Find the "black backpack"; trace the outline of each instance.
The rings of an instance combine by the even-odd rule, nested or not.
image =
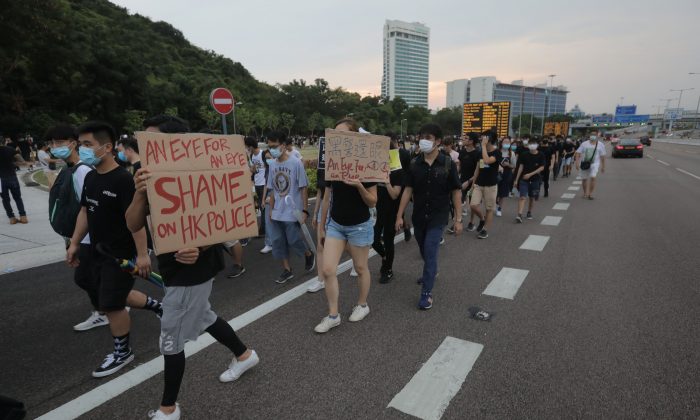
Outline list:
[[[81,203],[80,196],[76,193],[74,185],[74,172],[84,163],[79,163],[74,166],[63,170],[59,173],[50,190],[49,195],[49,221],[54,231],[64,237],[70,238],[73,234],[75,228],[76,220],[81,208]]]

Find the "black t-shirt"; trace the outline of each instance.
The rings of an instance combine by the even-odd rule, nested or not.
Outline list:
[[[133,163],[133,169],[134,175],[140,168],[141,170],[142,164],[141,166],[141,161],[136,161],[138,162]]]
[[[220,245],[215,245],[201,252],[197,261],[193,264],[181,264],[175,260],[175,253],[170,253],[162,254],[157,257],[158,263],[158,268],[166,286],[192,286],[203,283],[211,279],[225,267],[223,255],[223,247]]]
[[[459,180],[456,164],[450,157],[440,153],[430,167],[424,159],[424,155],[420,155],[413,160],[409,170],[405,175],[405,186],[413,188],[413,199],[414,203],[412,219],[415,226],[424,227],[430,227],[443,226],[447,224],[450,212],[450,198],[452,191],[461,189],[461,184]],[[446,169],[449,162],[449,170]]]
[[[566,157],[572,157],[574,154],[576,149],[574,144],[572,143],[566,143],[563,147],[564,152]]]
[[[366,222],[370,217],[369,208],[365,203],[356,187],[348,185],[341,181],[333,181],[329,184],[332,189],[332,197],[331,218],[337,223],[344,226],[351,226],[360,224]],[[376,183],[362,183],[366,189],[376,185]]]
[[[545,159],[545,169],[549,169],[549,168],[551,164],[551,160],[553,153],[553,149],[549,146],[544,146],[546,147],[541,147],[539,148],[540,154],[543,154]]]
[[[13,148],[6,146],[0,146],[0,178],[16,178],[15,156],[17,153]]]
[[[466,149],[462,149],[459,153],[458,159],[460,163],[460,169],[461,173],[460,180],[464,182],[473,176],[476,169],[476,167],[481,156],[481,152],[478,148],[471,151],[467,151]]]
[[[480,168],[478,177],[475,183],[480,186],[493,186],[498,184],[498,167],[501,160],[501,154],[499,150],[496,149],[486,154],[490,157],[495,157],[496,159],[494,163],[488,164],[484,163],[482,168],[481,165],[481,159],[484,156],[481,156],[479,164],[480,164]]]
[[[106,245],[113,256],[128,259],[134,258],[136,254],[136,249],[131,232],[127,228],[125,217],[125,213],[131,202],[135,191],[135,187],[132,175],[120,166],[104,174],[100,174],[95,170],[88,172],[84,181],[81,203],[87,210],[88,227],[91,243],[93,247],[100,243]]]
[[[518,162],[518,166],[523,166],[520,180],[526,174],[530,173],[541,167],[545,166],[545,157],[543,153],[539,152],[536,154],[528,153],[522,155]],[[530,180],[536,180],[540,178],[540,173],[539,173],[530,178]]]
[[[378,199],[378,203],[381,202],[392,203],[398,205],[399,200],[400,202],[401,192],[395,200],[391,198],[387,189],[385,186],[379,185],[377,188]],[[390,172],[390,186],[401,186],[403,192],[404,182],[404,169],[398,169]]]

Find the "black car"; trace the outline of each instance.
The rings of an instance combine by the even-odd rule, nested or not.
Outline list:
[[[640,142],[644,145],[649,146],[651,146],[651,140],[649,136],[644,136],[640,138]]]
[[[612,155],[613,158],[624,157],[643,157],[643,150],[644,146],[639,139],[621,139],[617,145],[613,146]]]

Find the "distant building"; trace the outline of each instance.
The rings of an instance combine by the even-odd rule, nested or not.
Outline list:
[[[579,119],[584,118],[585,114],[580,108],[578,104],[577,104],[569,111],[568,115],[575,119]]]
[[[551,89],[545,83],[534,86],[525,86],[522,80],[516,80],[509,84],[500,82],[493,76],[477,77],[470,79],[463,79],[447,82],[446,107],[460,106],[465,103],[503,101],[511,101],[511,116],[517,116],[521,114],[532,114],[537,117],[542,117],[557,114],[564,114],[566,110],[566,99],[568,92],[565,86],[555,86]]]
[[[411,23],[395,20],[386,20],[384,27],[383,44],[383,71],[381,89],[382,96],[392,99],[399,97],[403,98],[409,106],[419,106],[428,107],[429,57],[430,30],[426,25],[419,23]]]

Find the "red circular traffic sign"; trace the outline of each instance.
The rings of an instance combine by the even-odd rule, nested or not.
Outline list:
[[[210,97],[210,102],[215,111],[220,114],[224,115],[228,114],[232,112],[234,107],[234,99],[232,93],[228,89],[224,88],[216,88],[211,92]]]

